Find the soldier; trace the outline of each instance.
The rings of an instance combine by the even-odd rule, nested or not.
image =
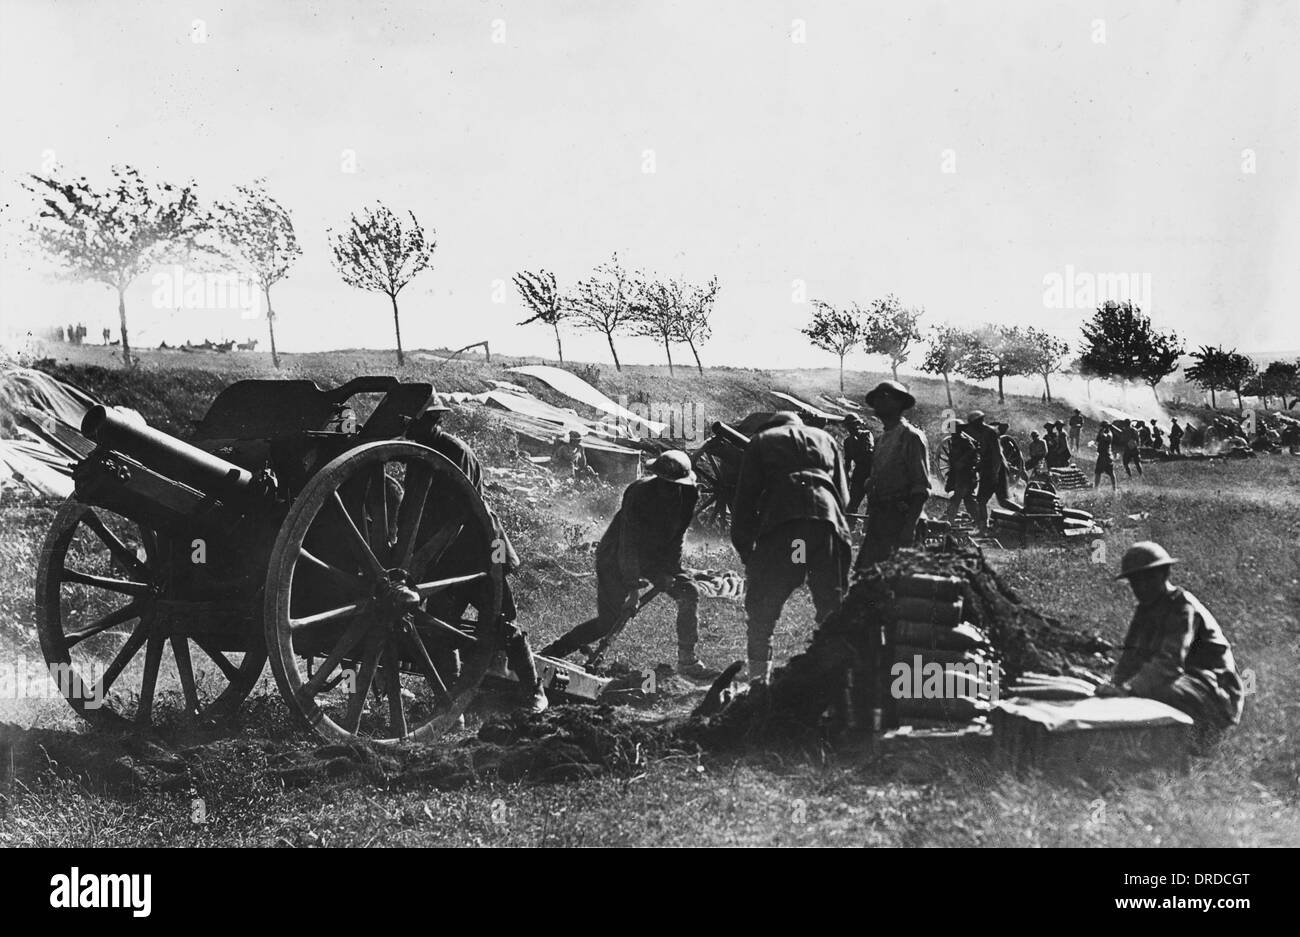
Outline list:
[[[985,414],[977,409],[968,414],[967,423],[968,431],[976,441],[979,451],[979,475],[976,499],[978,510],[976,521],[981,528],[988,528],[988,503],[998,492],[1000,483],[1006,489],[1005,479],[1007,468],[1003,455],[998,431],[985,423]],[[1004,496],[999,496],[999,502],[1004,508],[1015,509]]]
[[[1075,408],[1069,420],[1069,446],[1072,451],[1077,453],[1079,449],[1082,430],[1085,424],[1085,419],[1078,408]]]
[[[1158,426],[1157,422],[1154,418],[1150,420],[1150,430],[1151,444],[1152,448],[1159,450],[1164,447],[1163,430]]]
[[[972,520],[981,525],[981,511],[975,495],[980,486],[981,470],[979,445],[972,434],[972,426],[968,424],[958,424],[949,438],[948,463],[948,472],[944,489],[951,494],[944,519],[952,522],[963,504]]]
[[[1025,469],[1029,472],[1034,472],[1045,462],[1048,451],[1047,442],[1041,437],[1037,431],[1031,431],[1031,435],[1028,452],[1029,457],[1025,464]]]
[[[1053,442],[1048,448],[1048,466],[1058,468],[1068,466],[1071,462],[1071,455],[1065,421],[1057,421],[1053,427],[1054,431]]]
[[[851,538],[842,509],[848,498],[847,483],[839,446],[827,432],[806,426],[792,411],[776,412],[751,439],[742,458],[734,503],[731,535],[733,544],[745,566],[749,672],[750,682],[765,683],[771,672],[771,636],[789,594],[806,581],[811,592],[818,625],[839,608],[846,585],[851,556]],[[869,517],[866,537],[871,537],[878,510],[869,493],[881,469],[880,450],[868,482]]]
[[[573,429],[568,432],[567,443],[564,437],[557,436],[554,440],[551,455],[551,466],[554,471],[562,475],[566,475],[573,479],[594,474],[588,463],[581,441],[583,435],[579,430]]]
[[[1243,706],[1244,689],[1236,668],[1230,645],[1212,614],[1189,592],[1170,583],[1171,566],[1177,562],[1160,544],[1148,541],[1135,544],[1124,553],[1117,579],[1126,579],[1138,602],[1111,683],[1097,688],[1098,696],[1137,696],[1159,700],[1192,716],[1204,740],[1239,722]]]
[[[1171,427],[1169,435],[1170,454],[1181,454],[1181,442],[1185,432],[1176,417],[1171,420]]]
[[[1101,421],[1095,442],[1097,454],[1094,477],[1094,488],[1098,488],[1103,474],[1109,477],[1112,483],[1112,491],[1117,490],[1117,485],[1113,462],[1113,452],[1114,436],[1111,429],[1111,424],[1107,421]]]
[[[915,405],[915,399],[902,384],[894,381],[884,381],[866,395],[865,402],[872,407],[885,428],[877,442],[873,470],[867,486],[868,517],[864,539],[856,562],[859,569],[884,560],[898,548],[914,544],[916,527],[930,491],[928,446],[924,432],[902,416]]]
[[[874,449],[874,437],[870,430],[865,427],[860,417],[855,414],[849,414],[844,421],[847,432],[843,445],[846,472],[849,479],[849,498],[847,509],[848,513],[856,513],[864,497],[866,484],[871,472]],[[856,519],[850,519],[850,528],[854,527]]]
[[[503,577],[501,615],[507,626],[506,652],[508,665],[518,678],[530,711],[536,715],[548,709],[548,699],[537,673],[532,651],[526,634],[516,623],[517,611],[508,581]],[[481,464],[472,450],[464,441],[442,429],[441,417],[451,409],[435,401],[409,428],[408,437],[439,452],[457,466],[482,497],[483,491]],[[521,563],[498,517],[488,508],[497,542],[505,551],[505,573],[513,572]],[[457,606],[451,620],[459,619],[468,605],[477,605],[477,596],[469,597],[450,590],[437,600]],[[459,660],[443,661],[452,672],[459,673]],[[447,568],[448,574],[455,574],[458,570]],[[470,566],[464,572],[474,571]]]
[[[695,478],[688,455],[674,449],[661,454],[650,466],[651,476],[633,481],[623,493],[622,503],[598,545],[596,556],[597,590],[597,616],[582,623],[542,650],[543,656],[564,657],[608,635],[639,604],[641,591],[653,586],[673,598],[677,604],[678,673],[694,679],[715,679],[720,673],[704,665],[695,654],[698,637],[698,591],[681,578],[683,538],[692,519],[698,495]]]
[[[1122,447],[1122,462],[1128,477],[1132,477],[1133,473],[1132,468],[1136,466],[1138,477],[1143,474],[1138,434],[1129,419],[1119,420],[1119,443]]]
[[[1145,423],[1139,421],[1138,428],[1138,434],[1139,446],[1143,448],[1151,448],[1153,439],[1150,427]]]

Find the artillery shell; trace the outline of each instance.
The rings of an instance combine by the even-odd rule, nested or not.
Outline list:
[[[895,587],[896,595],[951,602],[961,597],[964,583],[961,578],[930,575],[926,574],[910,574],[900,579]]]

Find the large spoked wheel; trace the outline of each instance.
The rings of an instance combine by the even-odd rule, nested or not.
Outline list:
[[[52,680],[76,712],[91,721],[111,727],[150,726],[170,711],[203,721],[215,721],[233,714],[255,685],[267,658],[258,633],[240,634],[234,642],[172,626],[185,615],[167,615],[171,571],[170,546],[165,537],[107,510],[70,500],[61,507],[44,542],[38,574],[36,604],[38,634]]]
[[[716,453],[703,449],[694,456],[693,467],[697,480],[698,498],[695,510],[695,520],[702,528],[725,532],[729,526],[731,490],[726,480],[728,468]]]
[[[951,447],[952,435],[944,436],[936,450],[936,473],[939,479],[946,485],[949,477],[951,465]]]
[[[295,501],[274,545],[266,585],[265,628],[272,669],[285,700],[323,737],[339,740],[363,739],[381,744],[434,739],[451,728],[470,702],[506,635],[502,614],[505,553],[485,505],[465,475],[441,454],[408,440],[364,444],[336,458],[313,476]]]

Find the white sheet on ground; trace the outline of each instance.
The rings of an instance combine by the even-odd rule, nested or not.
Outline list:
[[[646,419],[617,404],[588,383],[570,372],[556,367],[540,365],[528,365],[506,369],[512,373],[518,373],[538,379],[560,393],[572,399],[631,424],[640,426],[657,435],[665,432],[666,424]]]

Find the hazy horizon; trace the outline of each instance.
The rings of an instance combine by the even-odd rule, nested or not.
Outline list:
[[[8,129],[0,156],[6,213],[0,308],[8,331],[85,321],[91,336],[116,323],[116,299],[107,287],[55,283],[19,249],[16,229],[28,208],[17,181],[55,162],[64,173],[102,180],[116,163],[177,183],[193,178],[208,201],[260,176],[293,215],[305,255],[274,293],[280,346],[290,352],[394,345],[387,297],[345,287],[330,264],[324,231],[375,200],[416,213],[439,239],[433,267],[400,296],[404,345],[455,348],[486,338],[499,353],[555,356],[549,328],[515,325],[528,316],[509,281],[516,270],[546,267],[568,288],[617,249],[629,268],[722,283],[704,363],[762,367],[833,366],[798,333],[811,309],[801,297],[862,304],[890,292],[927,311],[922,325],[995,321],[1039,326],[1075,344],[1088,309],[1047,303],[1048,278],[1136,276],[1156,326],[1178,330],[1190,348],[1213,343],[1284,357],[1295,344],[1290,309],[1300,278],[1300,7],[1292,3],[1027,4],[633,3],[614,9],[594,3],[302,4],[54,3],[6,0],[0,37],[0,94]],[[229,310],[157,308],[149,275],[127,294],[134,345],[255,338],[266,348],[266,322]],[[566,359],[609,361],[603,335],[564,331]],[[663,364],[663,349],[647,339],[620,339],[619,354],[628,363]],[[849,365],[879,370],[880,359],[854,353]],[[673,360],[694,364],[683,345]]]

